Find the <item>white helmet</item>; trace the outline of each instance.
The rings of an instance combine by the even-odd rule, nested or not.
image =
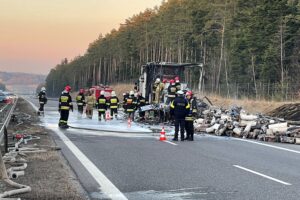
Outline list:
[[[101,90],[100,95],[104,95],[105,93],[106,92],[102,91]]]
[[[181,90],[179,90],[179,92],[178,90],[176,94],[181,95],[183,95],[185,93]]]
[[[158,83],[161,81],[160,78],[157,78],[155,82]]]
[[[45,89],[47,88],[43,87],[42,86],[41,91],[45,92],[47,90]]]
[[[129,95],[134,95],[134,91],[130,91]]]
[[[115,97],[116,95],[115,91],[112,91],[111,94],[112,97]]]

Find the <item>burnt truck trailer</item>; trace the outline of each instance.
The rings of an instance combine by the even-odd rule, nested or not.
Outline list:
[[[151,62],[144,65],[141,68],[141,74],[139,80],[139,90],[144,97],[149,100],[150,104],[152,99],[152,94],[153,85],[156,79],[160,78],[162,82],[165,78],[169,83],[169,80],[174,79],[177,75],[180,79],[182,89],[185,89],[187,87],[187,83],[185,81],[185,70],[189,67],[197,67],[202,65],[195,63],[175,63],[161,62],[157,63],[155,62]],[[168,86],[168,84],[165,84],[165,90]]]

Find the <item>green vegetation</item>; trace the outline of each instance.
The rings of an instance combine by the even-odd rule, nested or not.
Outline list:
[[[58,95],[65,85],[69,84],[76,89],[102,83],[107,84],[137,80],[140,70],[140,66],[145,63],[154,61],[177,62],[192,62],[203,63],[205,71],[203,82],[203,91],[215,93],[226,96],[233,95],[237,97],[246,96],[257,98],[266,98],[277,97],[278,99],[289,98],[299,90],[300,82],[298,78],[300,74],[299,56],[300,44],[300,17],[299,12],[300,4],[299,0],[212,0],[170,0],[165,2],[159,7],[152,9],[148,9],[141,13],[130,18],[117,30],[113,30],[105,36],[100,35],[98,39],[91,43],[85,55],[76,57],[70,63],[65,59],[51,71],[46,80],[46,86],[49,95]],[[197,89],[199,84],[199,69],[193,69],[189,74],[188,79],[190,86]]]

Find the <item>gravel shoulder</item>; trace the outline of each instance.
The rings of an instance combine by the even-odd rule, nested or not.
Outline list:
[[[20,98],[15,111],[15,120],[11,122],[8,128],[8,132],[11,137],[9,137],[9,143],[13,144],[15,141],[13,135],[18,134],[25,134],[40,137],[40,139],[28,141],[28,143],[21,146],[24,147],[38,147],[48,149],[48,151],[43,153],[27,153],[25,158],[28,162],[28,166],[25,170],[25,175],[20,177],[14,181],[18,183],[30,186],[32,190],[32,192],[16,196],[22,199],[33,200],[41,199],[46,200],[63,199],[84,200],[89,198],[79,182],[76,176],[59,150],[49,150],[48,147],[55,147],[56,145],[52,137],[53,132],[44,128],[41,124],[40,120],[30,105],[24,100]],[[3,182],[0,186],[0,193],[10,188],[7,187],[3,187]]]

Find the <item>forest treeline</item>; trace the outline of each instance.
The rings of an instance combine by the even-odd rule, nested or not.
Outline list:
[[[70,84],[75,89],[100,84],[108,84],[132,81],[138,79],[140,72],[140,66],[148,62],[157,61],[187,63],[203,63],[204,79],[199,79],[200,70],[196,68],[191,69],[187,77],[190,88],[199,89],[199,80],[203,81],[201,91],[236,97],[249,96],[256,98],[268,98],[272,97],[285,98],[292,94],[296,94],[300,86],[300,66],[299,62],[300,42],[300,17],[299,12],[300,0],[170,0],[162,2],[161,6],[146,10],[126,20],[117,30],[113,30],[104,36],[100,35],[94,42],[90,43],[85,55],[73,58],[70,62],[66,58],[50,72],[46,80],[46,86],[48,90],[48,94],[53,96],[58,95],[66,84]]]

